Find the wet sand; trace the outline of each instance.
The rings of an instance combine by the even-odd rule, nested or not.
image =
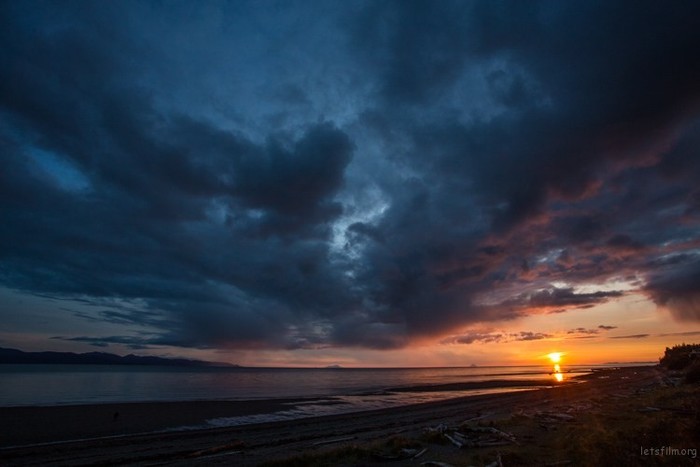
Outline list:
[[[129,403],[82,405],[18,407],[0,407],[0,448],[11,446],[36,444],[104,437],[139,434],[206,425],[206,420],[221,417],[231,417],[271,413],[287,409],[304,400],[296,399],[229,401],[208,401]]]
[[[483,413],[489,413],[491,417],[508,416],[518,411],[577,403],[595,398],[605,398],[660,384],[660,371],[652,366],[598,371],[577,379],[583,382],[522,392],[482,395],[386,409],[235,427],[162,433],[137,434],[175,426],[200,425],[205,419],[260,413],[270,413],[288,408],[299,400],[233,402],[213,401],[169,403],[115,404],[83,406],[0,408],[0,465],[61,465],[132,464],[205,465],[217,464],[256,465],[262,462],[320,450],[327,446],[337,447],[346,444],[368,443],[401,433],[407,436],[419,434],[427,427],[442,424],[458,423]]]

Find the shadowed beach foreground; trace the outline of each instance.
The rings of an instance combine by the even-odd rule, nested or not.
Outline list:
[[[226,402],[195,402],[58,407],[2,408],[0,465],[102,465],[106,464],[171,465],[210,465],[214,464],[257,465],[418,465],[439,462],[456,465],[597,465],[613,463],[620,465],[700,465],[700,459],[688,450],[699,448],[700,398],[698,385],[675,386],[657,367],[634,367],[597,371],[570,384],[524,392],[485,395],[379,410],[226,428],[145,434],[119,434],[158,430],[169,426],[196,425],[209,418],[277,411],[291,401]],[[662,447],[687,450],[684,455],[660,455]],[[93,437],[73,442],[60,440]]]

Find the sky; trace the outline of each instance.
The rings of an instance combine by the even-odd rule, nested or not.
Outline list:
[[[204,1],[5,1],[0,2],[0,329],[0,346],[28,350],[93,351],[188,357],[260,366],[445,366],[479,364],[537,364],[548,352],[564,352],[564,364],[656,360],[668,345],[700,341],[700,3],[693,1]]]

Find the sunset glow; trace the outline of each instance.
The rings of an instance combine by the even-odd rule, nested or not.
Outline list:
[[[554,363],[558,363],[561,361],[562,353],[558,352],[554,352],[547,355],[547,357]]]

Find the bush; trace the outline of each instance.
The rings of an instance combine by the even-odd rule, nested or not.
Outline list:
[[[700,344],[680,344],[682,345],[677,345],[671,348],[666,347],[664,355],[660,360],[660,365],[664,366],[670,370],[682,370],[690,366],[690,364],[698,359],[697,353],[700,352]]]
[[[700,359],[696,359],[689,367],[685,377],[685,383],[696,383],[700,382]]]

